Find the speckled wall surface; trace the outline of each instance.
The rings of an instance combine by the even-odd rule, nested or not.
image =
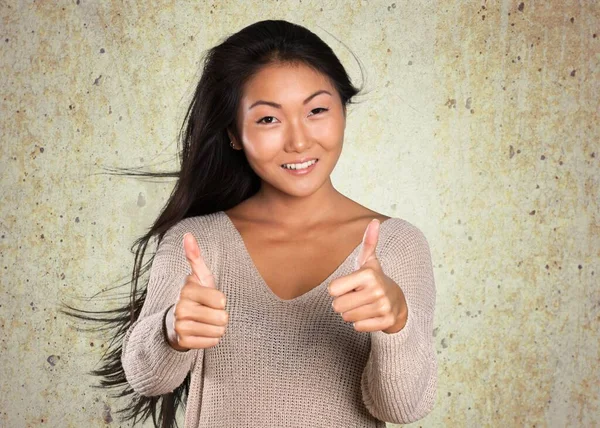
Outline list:
[[[143,2],[1,1],[1,84],[0,327],[0,427],[82,427],[119,426],[115,410],[120,402],[89,386],[96,381],[85,373],[95,368],[109,341],[103,336],[78,333],[73,322],[56,313],[60,301],[99,310],[113,303],[102,293],[92,302],[83,299],[128,278],[133,259],[128,247],[148,228],[169,195],[173,182],[154,183],[101,175],[101,166],[144,167],[161,170],[175,167],[176,135],[197,77],[202,52],[228,35],[261,18],[283,18],[309,27],[333,47],[358,85],[361,73],[351,54],[329,32],[345,43],[361,60],[367,73],[366,91],[349,113],[344,152],[333,176],[336,186],[350,197],[384,214],[404,218],[421,227],[430,242],[438,291],[435,337],[439,361],[439,389],[436,409],[416,426],[482,426],[591,427],[600,425],[600,327],[599,101],[600,7],[596,2],[558,1],[374,1],[172,2],[159,5]]]

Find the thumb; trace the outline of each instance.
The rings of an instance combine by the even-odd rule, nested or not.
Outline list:
[[[183,237],[183,243],[185,254],[192,271],[192,274],[195,275],[202,285],[207,287],[216,288],[214,277],[205,262],[197,242],[193,234],[188,232]]]
[[[376,249],[378,241],[379,235],[380,225],[380,221],[374,218],[367,226],[365,233],[363,237],[361,248],[356,260],[355,269],[360,269],[365,262],[372,258],[376,258]]]

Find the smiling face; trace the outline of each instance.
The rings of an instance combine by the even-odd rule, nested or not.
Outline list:
[[[243,147],[247,160],[252,168],[262,180],[261,192],[278,191],[290,195],[302,197],[310,195],[326,184],[330,184],[330,175],[340,156],[343,143],[345,124],[345,112],[338,92],[325,76],[305,65],[273,64],[264,67],[244,85],[242,97],[238,110],[237,121],[241,142],[232,139],[237,148]],[[318,160],[309,173],[300,175],[291,173],[281,166],[305,158]]]

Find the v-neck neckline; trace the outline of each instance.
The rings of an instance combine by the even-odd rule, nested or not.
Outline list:
[[[250,254],[241,234],[228,215],[223,211],[217,212],[224,217],[225,221],[231,229],[236,240],[240,245],[243,255],[251,269],[255,277],[258,278],[266,295],[277,302],[282,303],[297,303],[308,299],[326,284],[327,284],[344,269],[350,260],[356,257],[362,245],[362,241],[358,244],[336,268],[332,273],[319,284],[312,288],[308,291],[292,299],[283,299],[276,295],[271,288],[266,282],[254,262]],[[378,246],[381,239],[383,228],[383,224],[393,219],[393,216],[380,223],[380,232]]]

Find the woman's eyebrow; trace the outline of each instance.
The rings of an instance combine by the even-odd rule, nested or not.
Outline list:
[[[270,101],[259,100],[255,102],[247,109],[249,110],[258,105],[268,105],[279,109],[282,107],[280,104]],[[331,93],[326,90],[319,90],[311,95],[303,101],[304,105],[308,103],[311,99],[320,94],[325,93],[330,95],[331,97]]]

